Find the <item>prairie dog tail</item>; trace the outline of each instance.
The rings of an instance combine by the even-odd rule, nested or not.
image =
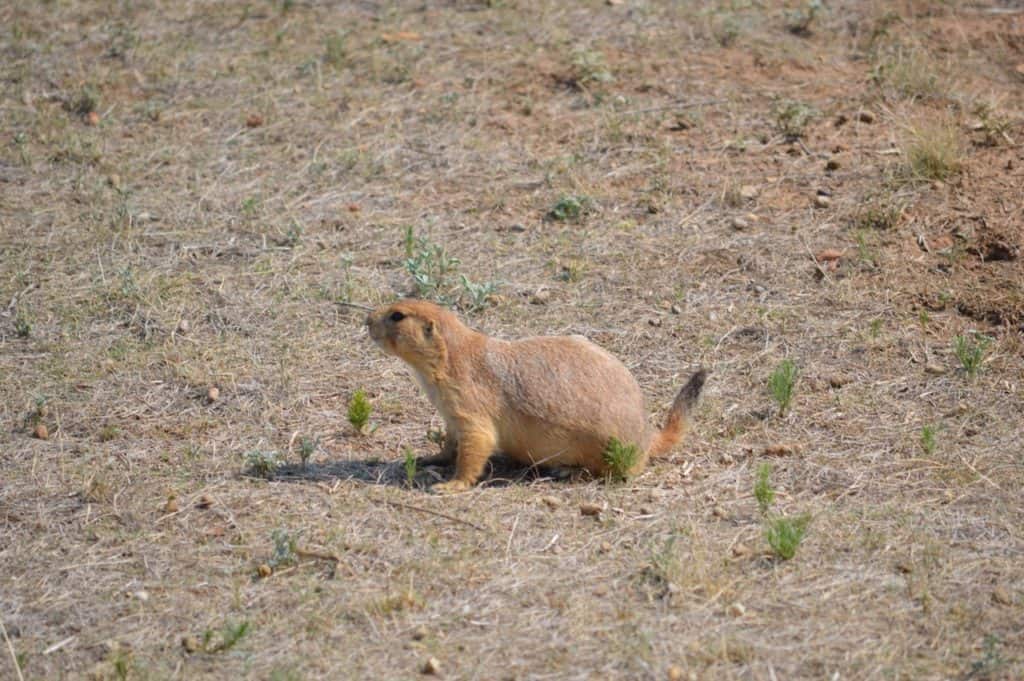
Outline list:
[[[666,419],[664,427],[655,436],[648,450],[649,456],[658,456],[666,453],[682,439],[688,430],[691,413],[697,402],[707,377],[707,371],[702,368],[693,374],[686,384],[681,388],[674,401]]]

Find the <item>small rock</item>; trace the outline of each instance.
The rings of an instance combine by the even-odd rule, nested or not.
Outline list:
[[[835,249],[824,249],[815,254],[815,258],[820,262],[838,261],[842,257],[843,253],[842,251]]]
[[[743,199],[748,200],[752,200],[756,198],[759,194],[759,187],[752,185],[743,185],[740,189],[740,195]]]
[[[534,294],[530,299],[530,303],[536,305],[545,305],[551,300],[551,291],[548,289],[541,289]]]
[[[147,591],[143,590],[139,590],[132,594],[133,597],[141,602],[147,602],[149,599],[149,595]]]
[[[426,675],[436,675],[440,674],[441,668],[441,663],[436,657],[431,657],[426,660],[421,669],[421,672]]]
[[[731,604],[728,608],[728,612],[731,616],[736,617],[741,617],[747,612],[745,607],[742,603],[736,602]]]
[[[838,170],[841,166],[840,162],[836,159],[830,159],[826,162],[825,169],[826,171],[830,172]]]
[[[265,123],[263,117],[257,114],[249,114],[246,119],[246,126],[250,128],[256,128],[261,126]]]
[[[662,327],[662,320],[659,318],[648,318],[648,324],[653,327]]]
[[[579,509],[582,515],[587,516],[598,516],[603,510],[603,506],[595,503],[584,502],[579,505]]]
[[[356,213],[360,212],[361,208],[359,204],[353,203],[347,204],[347,210],[352,213]]]
[[[715,505],[712,510],[712,514],[716,517],[723,519],[728,519],[729,515],[725,508],[720,505]]]
[[[667,673],[667,677],[668,681],[683,681],[684,677],[684,673],[682,669],[677,666],[673,665],[668,668]]]
[[[541,498],[541,501],[551,509],[555,509],[560,507],[562,503],[561,500],[556,497],[548,495]]]
[[[40,423],[35,426],[33,432],[33,436],[38,439],[43,440],[48,440],[49,435],[48,430],[45,424]]]
[[[874,113],[868,110],[862,110],[858,112],[857,119],[861,122],[869,124],[874,123],[876,119],[876,117]]]
[[[909,574],[913,572],[913,565],[909,561],[901,560],[896,563],[895,567],[898,572],[905,574]]]
[[[734,458],[731,454],[727,453],[722,453],[719,458],[720,462],[725,465],[730,465],[734,463]]]
[[[611,552],[613,547],[609,542],[603,541],[599,547],[599,553],[605,554]]]
[[[429,634],[429,630],[424,626],[420,626],[413,630],[411,635],[412,639],[416,641],[421,641],[425,639]]]
[[[944,416],[948,418],[952,418],[966,414],[969,410],[968,406],[964,402],[960,402],[951,410],[945,413]]]
[[[181,643],[186,652],[193,653],[200,649],[200,644],[197,638],[193,636],[187,635],[182,638]]]
[[[670,311],[672,314],[679,315],[682,313],[682,309],[678,304],[674,304],[670,307]]]
[[[850,381],[844,376],[834,375],[830,376],[828,380],[830,387],[837,389],[842,387]]]
[[[267,564],[260,564],[257,569],[258,575],[262,578],[266,578],[272,575],[273,569]]]
[[[925,369],[926,373],[937,375],[941,375],[946,373],[946,369],[941,365],[937,363],[931,362],[925,365]]]
[[[207,400],[212,403],[218,400],[220,395],[219,389],[215,386],[211,386],[207,392]]]
[[[821,208],[826,208],[830,206],[831,202],[831,198],[827,195],[817,194],[814,199],[814,203],[816,207]]]
[[[731,227],[736,230],[739,231],[745,230],[749,228],[749,222],[743,218],[739,217],[733,217],[730,222]]]
[[[97,126],[100,121],[100,117],[98,113],[93,110],[86,115],[85,119],[85,123],[90,126]]]
[[[932,189],[938,191],[942,190],[945,187],[944,183],[938,180],[934,180],[931,184]]]
[[[999,604],[1008,606],[1013,604],[1013,599],[1008,590],[1001,586],[997,586],[992,593],[992,600]]]
[[[752,212],[746,214],[743,216],[745,220],[752,224],[758,222],[760,219],[758,215]]]
[[[526,227],[520,223],[515,223],[509,227],[509,230],[516,233],[522,233],[526,231]]]
[[[168,497],[163,509],[165,513],[169,514],[178,512],[180,508],[176,495],[170,494]]]
[[[206,509],[210,508],[213,504],[213,500],[209,497],[203,494],[196,503],[196,507],[202,509]]]
[[[177,328],[178,332],[183,335],[188,334],[190,330],[190,323],[187,319],[183,319],[179,321]]]

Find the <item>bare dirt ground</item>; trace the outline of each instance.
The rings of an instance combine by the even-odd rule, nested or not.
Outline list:
[[[1024,10],[1015,2],[712,2],[302,2],[53,2],[0,4],[0,610],[2,679],[413,679],[433,657],[443,678],[472,679],[1024,679],[1024,345],[1024,151]],[[627,484],[519,470],[500,460],[473,492],[441,499],[426,489],[450,470],[422,469],[408,486],[402,452],[433,453],[427,431],[441,424],[399,363],[371,347],[355,304],[376,305],[412,291],[406,228],[454,256],[471,283],[498,282],[496,295],[474,294],[453,276],[443,287],[471,324],[497,337],[581,332],[621,357],[641,381],[657,420],[682,382],[700,364],[713,371],[689,441]],[[772,554],[753,492],[757,468],[768,461],[777,497],[768,516],[810,514],[806,537],[790,561]],[[799,368],[792,409],[780,415],[767,389],[769,374],[786,358]],[[368,434],[358,435],[345,419],[349,398],[362,387],[373,405]],[[288,461],[267,481],[249,470],[253,452],[275,452]],[[979,349],[980,366],[972,379],[953,350],[956,336]],[[303,440],[316,447],[306,467],[299,462]]]

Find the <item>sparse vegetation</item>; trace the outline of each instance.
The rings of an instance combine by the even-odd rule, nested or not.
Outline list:
[[[604,461],[608,468],[608,475],[611,480],[624,481],[628,478],[639,460],[640,452],[636,445],[625,444],[612,436],[607,444],[603,454]]]
[[[218,632],[211,629],[205,630],[202,639],[202,651],[209,653],[219,653],[228,651],[235,647],[251,630],[250,622],[246,620],[236,622],[228,621]]]
[[[802,515],[794,517],[777,516],[766,521],[765,531],[765,538],[775,555],[784,560],[789,560],[794,557],[798,548],[805,537],[810,520],[810,515]]]
[[[562,195],[547,214],[549,218],[556,221],[579,221],[591,210],[592,202],[588,197],[580,195]]]
[[[775,491],[770,482],[771,466],[769,463],[763,463],[758,466],[754,488],[754,495],[762,515],[766,514],[774,502],[775,496]]]
[[[991,338],[975,333],[972,338],[966,335],[957,335],[954,340],[954,352],[968,378],[973,379],[982,367],[988,348],[991,343]]]
[[[873,75],[875,82],[891,91],[898,96],[910,99],[924,99],[940,97],[943,93],[943,84],[940,80],[938,66],[926,52],[918,48],[899,48],[889,53],[882,54],[876,64]]]
[[[421,298],[433,300],[444,305],[453,305],[465,301],[462,306],[469,312],[474,312],[486,307],[500,286],[495,282],[474,282],[464,275],[457,273],[461,262],[458,258],[451,256],[443,246],[434,243],[423,237],[416,237],[411,227],[406,229],[404,241],[406,255],[405,269],[413,278],[416,288],[416,295]],[[457,274],[459,284],[454,283]]]
[[[768,383],[769,391],[773,399],[778,406],[780,415],[785,415],[791,405],[794,394],[798,374],[798,370],[795,363],[789,359],[784,359],[770,375]]]
[[[410,487],[412,487],[414,483],[417,471],[417,459],[411,448],[405,447],[403,450],[404,461],[403,459],[403,466],[406,478],[406,484]]]
[[[280,529],[275,529],[272,533],[272,539],[274,546],[273,552],[267,564],[273,569],[291,565],[297,562],[298,558],[297,551],[297,545],[299,534]]]
[[[355,391],[349,401],[348,406],[347,417],[349,422],[359,435],[364,433],[369,422],[369,418],[372,412],[372,406],[363,389],[360,388]]]
[[[303,437],[300,442],[299,452],[301,464],[303,468],[306,468],[310,460],[319,447],[319,437],[311,438],[307,437]]]
[[[256,449],[247,452],[245,457],[249,470],[250,475],[267,479],[273,478],[275,473],[282,462],[277,452]]]
[[[920,443],[922,450],[927,454],[933,454],[937,446],[936,439],[936,427],[930,424],[922,426],[920,434]]]
[[[787,30],[796,35],[806,35],[810,34],[812,25],[817,16],[825,8],[821,0],[806,0],[796,8],[787,11],[785,17],[785,25]]]
[[[957,128],[949,123],[939,122],[926,124],[912,130],[910,142],[906,149],[907,172],[910,178],[928,180],[944,180],[959,172],[962,165],[962,148]]]
[[[582,90],[591,90],[615,80],[607,65],[604,55],[599,51],[583,47],[578,47],[573,49],[571,56],[571,77],[574,84]]]
[[[776,130],[788,140],[795,141],[805,135],[807,125],[816,117],[817,113],[813,108],[799,101],[785,99],[775,101],[772,107],[772,115],[774,119]]]

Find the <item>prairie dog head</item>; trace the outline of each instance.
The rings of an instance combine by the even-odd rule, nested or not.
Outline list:
[[[369,334],[378,346],[387,353],[398,357],[422,372],[430,373],[443,366],[447,356],[447,344],[443,332],[446,326],[456,326],[460,323],[451,313],[431,303],[415,300],[405,300],[389,305],[379,307],[368,315],[366,323]]]

